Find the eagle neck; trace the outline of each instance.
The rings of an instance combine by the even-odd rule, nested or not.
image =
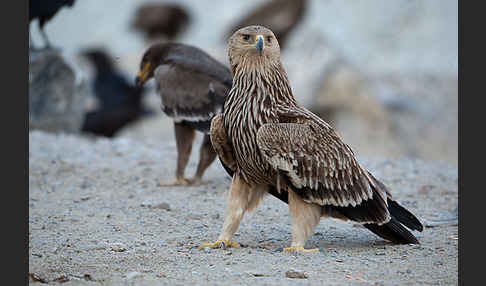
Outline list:
[[[272,62],[266,61],[265,63],[251,62],[233,67],[233,86],[228,96],[225,101],[224,110],[224,123],[228,136],[232,143],[238,164],[243,175],[248,182],[259,183],[269,183],[262,174],[268,173],[270,168],[261,155],[257,146],[257,134],[260,127],[267,123],[275,123],[279,122],[277,111],[279,106],[292,106],[296,105],[287,77],[280,63],[273,64]]]
[[[257,101],[261,103],[267,108],[277,105],[289,106],[287,105],[296,106],[297,104],[293,95],[287,75],[280,61],[273,61],[264,57],[258,57],[256,58],[244,58],[240,60],[238,65],[232,67],[233,75],[233,87],[230,92],[227,102],[230,103],[244,101],[248,102]]]

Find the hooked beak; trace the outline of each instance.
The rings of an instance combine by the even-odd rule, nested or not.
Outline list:
[[[256,46],[256,48],[259,52],[260,56],[261,56],[263,51],[264,45],[264,37],[261,35],[257,35],[257,42],[255,48]]]
[[[149,79],[150,69],[151,64],[152,63],[148,62],[144,65],[143,69],[138,72],[136,78],[135,77],[135,82],[136,86],[141,86]]]

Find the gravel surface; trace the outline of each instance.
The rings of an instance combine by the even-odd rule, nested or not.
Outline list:
[[[422,245],[392,245],[357,224],[332,219],[322,220],[306,244],[307,248],[319,247],[321,253],[294,255],[283,253],[282,248],[289,246],[291,238],[291,225],[288,207],[273,197],[267,197],[254,213],[245,217],[236,234],[234,239],[245,247],[238,249],[198,250],[197,245],[216,240],[221,227],[230,180],[218,161],[212,164],[204,177],[210,183],[197,187],[161,187],[159,182],[173,179],[176,155],[174,139],[170,129],[160,140],[137,140],[126,136],[114,140],[33,131],[29,132],[29,268],[30,284],[101,285],[257,285],[458,285],[458,225],[448,219],[457,217],[458,195],[458,171],[456,167],[427,163],[406,158],[394,161],[383,158],[359,158],[363,165],[389,186],[394,197],[421,219],[427,227],[422,233],[415,233]],[[189,177],[195,172],[198,154],[196,146],[186,171]]]

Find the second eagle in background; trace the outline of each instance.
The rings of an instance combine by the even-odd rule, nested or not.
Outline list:
[[[232,76],[229,69],[209,55],[200,49],[192,46],[178,43],[157,43],[148,48],[142,58],[136,80],[137,85],[142,85],[153,77],[156,82],[156,90],[161,99],[162,111],[174,121],[175,136],[177,149],[177,166],[175,180],[162,185],[198,185],[202,183],[202,178],[205,171],[216,158],[216,154],[212,147],[209,135],[210,124],[213,117],[221,112],[225,98],[232,86]],[[184,171],[187,165],[191,152],[196,130],[205,133],[200,150],[200,157],[196,173],[192,179],[184,178]]]

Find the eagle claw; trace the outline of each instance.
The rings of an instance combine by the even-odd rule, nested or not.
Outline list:
[[[227,240],[217,240],[216,242],[212,243],[205,243],[199,246],[200,251],[206,247],[217,248],[227,249],[225,248],[238,248],[242,247],[236,242],[231,241]]]
[[[312,253],[319,252],[319,250],[318,248],[310,249],[305,249],[304,247],[300,246],[293,246],[295,247],[290,247],[282,249],[285,251],[283,252],[285,252],[293,254],[296,253]]]

